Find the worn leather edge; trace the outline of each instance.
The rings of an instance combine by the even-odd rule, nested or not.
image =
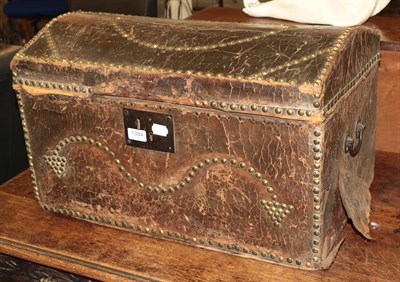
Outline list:
[[[333,262],[341,246],[345,239],[345,237],[343,237],[336,245],[336,246],[332,248],[328,255],[322,260],[321,264],[321,268],[324,269],[329,269]]]

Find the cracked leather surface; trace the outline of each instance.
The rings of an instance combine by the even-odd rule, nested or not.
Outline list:
[[[321,52],[335,47],[335,43],[346,29],[335,27],[294,27],[271,25],[250,25],[230,23],[215,23],[199,21],[190,21],[180,22],[128,16],[119,16],[110,14],[100,15],[78,12],[59,18],[28,47],[21,53],[29,57],[14,61],[15,69],[20,75],[40,80],[44,76],[50,81],[93,86],[98,94],[130,97],[189,105],[195,100],[217,100],[234,101],[240,103],[267,103],[312,109],[313,93],[323,93],[322,104],[326,104],[357,72],[379,49],[378,35],[371,29],[360,27],[352,28],[339,50],[342,55],[331,55],[330,51]],[[320,85],[314,87],[311,83],[318,79],[325,63],[332,60],[333,67],[329,67]],[[229,76],[247,78],[259,74],[262,79],[273,78],[273,82],[254,78],[243,81],[225,78]],[[196,74],[199,72],[213,75],[222,74],[223,78],[210,78]],[[191,48],[206,46],[204,50],[177,50],[178,47]],[[156,45],[176,48],[172,50],[152,48]],[[349,63],[347,59],[355,53],[361,53]],[[206,48],[222,43],[228,44],[224,47]],[[315,58],[301,59],[315,53]],[[41,70],[40,74],[33,71],[39,66]],[[266,36],[255,40],[251,38],[264,35]],[[123,33],[115,27],[116,21]],[[140,44],[134,41],[134,38],[140,40]],[[372,48],[363,48],[367,44]],[[271,71],[263,75],[264,70]],[[169,73],[170,68],[176,72]],[[272,30],[276,34],[268,34]],[[192,74],[184,74],[188,70]]]
[[[120,26],[130,37],[141,38],[141,45],[125,39],[113,25],[116,16],[75,13],[58,19],[49,29],[53,40],[50,44],[45,32],[22,52],[27,56],[14,59],[13,68],[18,77],[44,81],[81,84],[94,87],[94,93],[86,99],[52,94],[52,90],[24,85],[16,88],[21,91],[33,165],[42,204],[153,228],[159,228],[185,235],[266,252],[289,258],[311,263],[316,255],[315,269],[328,267],[341,239],[340,234],[348,215],[363,235],[368,236],[369,187],[373,174],[376,71],[363,76],[359,85],[326,113],[326,120],[312,119],[308,121],[235,113],[191,107],[193,100],[217,100],[248,103],[255,102],[292,107],[312,108],[315,91],[322,91],[321,103],[328,102],[338,90],[343,88],[378,51],[379,41],[373,31],[363,28],[352,29],[320,86],[304,86],[303,82],[315,80],[327,58],[325,54],[273,72],[287,81],[296,79],[296,83],[242,80],[116,67],[107,64],[124,64],[238,75],[249,75],[330,46],[344,31],[340,28],[299,28],[287,29],[258,40],[201,51],[171,51],[143,46],[143,42],[173,46],[205,45],[246,38],[284,27],[188,22],[181,23],[123,16]],[[174,122],[175,154],[126,146],[123,119],[123,108],[173,115]],[[198,162],[215,158],[234,159],[254,168],[273,189],[271,194],[254,175],[236,165],[213,163],[198,171],[186,186],[170,194],[150,192],[131,182],[121,170],[120,165],[143,183],[162,188],[179,183]],[[312,253],[314,213],[313,192],[314,130],[321,130],[321,230],[318,255]],[[83,136],[95,139],[115,153],[115,158],[89,143],[74,143],[63,148],[62,155],[67,161],[64,172],[58,178],[46,163],[44,156],[50,155],[61,140],[71,136]],[[344,141],[348,134],[354,136],[354,126],[359,117],[367,126],[364,143],[358,156],[353,159],[344,153]],[[294,207],[280,227],[275,227],[261,201],[271,201],[274,194],[278,201]],[[48,45],[56,46],[55,53]]]

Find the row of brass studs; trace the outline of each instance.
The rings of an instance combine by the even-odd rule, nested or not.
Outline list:
[[[262,199],[260,204],[265,203],[265,207],[267,214],[276,227],[280,227],[281,224],[295,207],[277,202],[278,196],[272,192],[274,192],[273,188],[269,186],[269,184],[267,180],[263,178],[261,172],[256,172],[254,168],[248,165],[244,162],[240,162],[235,159],[219,158],[205,159],[192,166],[183,179],[176,184],[165,187],[161,184],[157,186],[145,184],[141,182],[134,176],[122,165],[120,160],[115,157],[115,154],[108,146],[104,145],[100,142],[85,136],[71,136],[63,139],[56,146],[51,155],[46,155],[43,157],[48,165],[59,179],[66,170],[66,159],[60,156],[62,149],[66,146],[72,143],[88,143],[97,147],[109,155],[118,166],[120,171],[128,178],[130,182],[137,185],[148,192],[163,193],[173,193],[183,188],[192,181],[198,171],[212,164],[229,164],[244,169],[257,180],[260,181],[263,186],[270,195],[273,202],[270,202]]]
[[[313,59],[320,55],[330,52],[333,49],[329,47],[322,50],[319,50],[315,52],[297,59],[290,60],[286,62],[283,64],[266,69],[265,69],[251,77],[252,79],[256,79],[260,76],[265,76],[269,74],[285,68],[287,68]],[[290,84],[294,85],[298,82],[295,80],[291,80],[287,81],[283,79],[280,79],[276,80],[271,77],[267,77],[269,78],[264,79],[270,82],[287,82]]]
[[[34,189],[35,198],[39,201],[40,199],[39,192],[37,184],[36,177],[33,167],[33,159],[31,153],[31,149],[29,141],[30,141],[26,122],[25,113],[23,106],[24,106],[22,102],[21,92],[20,91],[16,91],[16,96],[19,108],[22,125],[25,142],[26,149],[28,161],[31,173],[31,178]]]
[[[320,237],[320,223],[321,213],[320,196],[321,174],[321,160],[322,156],[321,149],[321,144],[322,132],[318,129],[316,129],[313,134],[314,135],[313,142],[313,159],[314,159],[312,175],[312,182],[313,186],[312,190],[313,198],[313,233],[312,246],[313,246],[311,250],[313,258],[313,262],[316,264],[319,260],[318,255],[319,251]]]
[[[286,30],[290,28],[289,27],[262,33],[263,34],[251,36],[247,38],[234,40],[227,42],[223,42],[214,44],[193,46],[188,46],[184,45],[180,46],[169,46],[152,42],[146,42],[137,38],[132,35],[128,34],[117,22],[122,18],[120,17],[116,17],[112,24],[116,31],[123,37],[130,41],[142,46],[155,49],[170,51],[200,51],[213,49],[226,47],[253,41],[268,37],[268,36],[277,34]]]
[[[90,87],[79,85],[73,84],[69,84],[41,81],[26,79],[18,78],[14,78],[14,83],[19,83],[17,84],[23,85],[37,87],[50,89],[76,92],[85,93],[92,93],[93,89]]]
[[[349,27],[345,29],[345,31],[333,42],[333,46],[328,50],[329,54],[327,58],[328,60],[324,63],[324,67],[322,68],[318,77],[312,84],[315,86],[319,86],[321,83],[326,77],[328,70],[331,66],[334,58],[337,53],[342,46],[344,41],[347,37],[351,31],[351,27]]]
[[[345,30],[335,41],[333,44],[333,47],[329,48],[328,49],[329,54],[327,58],[328,59],[324,64],[319,74],[317,79],[312,82],[313,87],[314,86],[319,86],[326,78],[328,71],[332,64],[332,62],[335,56],[343,44],[344,41],[349,34],[351,29],[351,27],[349,27],[345,29]],[[321,97],[321,93],[317,93],[313,95],[315,99],[313,102],[313,106],[316,108],[320,108],[321,104],[320,97]]]
[[[357,75],[348,83],[342,88],[337,92],[325,106],[324,108],[329,111],[341,98],[350,94],[358,83],[360,79],[374,67],[379,60],[380,58],[380,54],[378,53],[365,65],[363,67]]]
[[[206,101],[194,101],[194,105],[198,107],[208,107],[210,106],[214,108],[226,111],[226,110],[235,111],[239,110],[244,112],[248,111],[257,112],[261,112],[265,113],[270,112],[281,115],[285,115],[292,116],[294,115],[311,117],[313,115],[313,111],[304,109],[288,108],[278,107],[274,107],[263,105],[255,104],[255,103],[248,105],[235,103],[215,101],[210,101],[204,100]]]
[[[242,81],[250,81],[252,80],[285,83],[288,83],[295,86],[298,82],[295,80],[291,80],[287,81],[285,78],[281,78],[271,77],[264,78],[258,73],[250,75],[246,77],[239,74],[235,76],[230,74],[215,73],[191,70],[187,70],[158,68],[146,65],[129,65],[123,64],[105,63],[93,61],[86,60],[72,59],[59,59],[39,58],[32,56],[26,55],[20,52],[16,55],[22,58],[39,62],[37,61],[43,60],[43,62],[59,63],[78,64],[85,64],[89,66],[113,67],[121,69],[145,72],[150,73],[165,73],[179,75],[196,75],[201,77],[214,78],[222,78],[234,79]],[[271,73],[274,71],[279,70],[274,67],[271,68],[263,71],[262,70],[261,75],[266,72]],[[294,62],[299,63],[302,61],[300,60],[295,60],[290,64],[294,66]]]
[[[58,49],[54,40],[51,34],[50,29],[47,29],[45,33],[44,32],[50,51],[54,58],[59,59],[60,57],[60,53],[59,55]]]
[[[94,62],[82,60],[68,60],[64,59],[59,62],[74,64],[75,63],[113,67],[132,69],[134,70],[149,71],[163,72],[179,74],[196,74],[200,76],[223,78],[226,77],[226,78],[242,80],[266,80],[271,82],[278,81],[276,82],[295,84],[298,82],[294,80],[287,81],[282,78],[276,78],[268,77],[264,79],[261,77],[286,67],[292,66],[311,59],[319,55],[330,52],[329,60],[332,60],[344,38],[348,35],[349,31],[347,28],[346,30],[338,39],[333,47],[327,48],[302,57],[298,59],[295,59],[280,65],[263,70],[259,73],[254,74],[247,77],[240,75],[235,76],[231,75],[226,75],[219,73],[215,74],[209,73],[204,73],[200,71],[197,72],[192,70],[185,70],[160,69],[148,66],[132,66]],[[331,61],[327,61],[324,68],[322,68],[320,78],[312,83],[317,87],[321,82],[323,77],[324,78],[327,71],[327,67],[331,65]],[[23,55],[23,51],[35,40],[33,39],[18,54],[21,57],[29,59],[39,59],[34,57]],[[321,102],[317,101],[313,102],[314,107],[319,108]],[[50,26],[58,18],[51,21],[43,30],[47,30]],[[187,48],[195,48],[193,47],[184,47]],[[287,28],[282,30],[287,30]],[[150,43],[145,43],[150,45]]]
[[[114,226],[132,230],[133,231],[163,238],[167,238],[177,240],[198,244],[204,246],[211,247],[230,252],[239,252],[243,254],[250,254],[256,257],[273,261],[279,263],[284,263],[285,261],[289,264],[300,266],[304,263],[301,260],[289,257],[285,259],[284,257],[280,256],[275,253],[249,249],[236,244],[226,244],[209,239],[206,239],[194,237],[190,237],[185,234],[182,234],[178,232],[173,232],[158,228],[153,228],[121,221],[115,220],[100,216],[87,214],[69,209],[63,209],[54,207],[50,205],[43,205],[45,210],[53,212],[98,222],[105,224],[109,224]],[[312,264],[306,263],[307,268]]]
[[[70,12],[68,12],[50,20],[36,35],[22,48],[18,51],[16,55],[20,57],[25,57],[24,52],[45,33],[46,33],[55,22],[64,17],[72,13]],[[35,58],[36,57],[27,56],[31,58]]]
[[[85,219],[109,224],[148,233],[156,234],[158,232],[162,235],[178,239],[182,237],[184,239],[190,240],[196,243],[205,244],[214,241],[195,238],[190,238],[186,235],[182,235],[172,232],[166,232],[161,229],[158,230],[153,228],[144,227],[140,225],[134,225],[130,223],[122,222],[109,219],[99,216],[89,215],[84,213],[76,212],[72,210],[61,209],[49,206],[44,204],[44,208],[49,211],[65,214],[78,217]],[[261,252],[253,250],[253,251],[241,247],[237,245],[223,245],[223,244],[214,242],[214,246],[223,246],[227,252],[237,251],[244,252],[242,253],[256,255],[262,258],[272,260],[276,262],[285,262],[299,266],[302,266],[302,260],[289,257],[285,259],[273,253]],[[85,136],[72,136],[63,140],[58,144],[53,152],[53,156],[57,155],[65,145],[70,143],[85,140]],[[115,157],[114,153],[105,147],[105,151],[109,153],[111,157]],[[102,144],[88,139],[90,144],[96,144],[96,146],[100,146]],[[267,192],[272,193],[273,191],[272,187],[267,187]],[[38,193],[38,189],[36,183],[34,183],[35,193]],[[264,186],[268,186],[265,180],[261,180]],[[310,263],[305,263],[306,267],[310,267]],[[239,163],[239,167],[244,168],[243,164]],[[236,166],[237,162],[233,161]],[[39,200],[38,195],[37,198]],[[291,207],[287,206],[291,209]]]

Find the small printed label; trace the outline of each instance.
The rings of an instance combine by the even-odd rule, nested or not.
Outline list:
[[[154,135],[163,136],[161,137],[166,137],[168,134],[168,128],[164,125],[162,125],[154,123],[152,126],[152,131]]]
[[[128,134],[128,138],[135,141],[146,142],[147,142],[147,138],[146,131],[144,130],[135,129],[131,128],[127,128]]]

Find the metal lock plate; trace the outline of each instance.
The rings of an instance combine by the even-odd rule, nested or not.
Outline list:
[[[124,108],[123,111],[125,134],[126,144],[131,146],[154,150],[174,153],[175,151],[174,141],[173,120],[172,115],[128,109]]]

